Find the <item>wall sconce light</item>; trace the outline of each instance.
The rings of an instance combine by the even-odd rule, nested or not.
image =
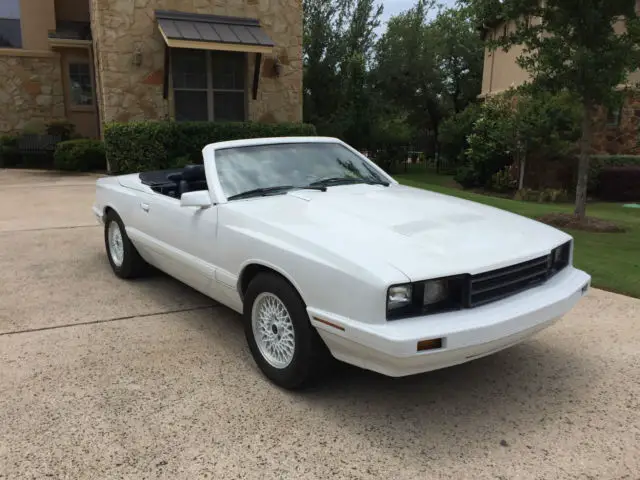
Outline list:
[[[142,52],[140,46],[136,46],[132,57],[132,61],[133,65],[138,67],[141,66],[142,62]]]
[[[281,75],[282,69],[282,65],[279,60],[277,56],[274,57],[273,66],[273,70],[276,77],[278,77]]]

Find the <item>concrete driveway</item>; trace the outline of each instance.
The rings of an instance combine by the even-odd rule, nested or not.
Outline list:
[[[290,393],[274,387],[261,376],[248,353],[238,316],[162,274],[132,283],[119,280],[111,272],[104,253],[102,230],[91,217],[94,177],[0,170],[0,479],[50,478],[285,479],[417,479],[434,478],[481,479],[640,479],[640,301],[595,290],[561,322],[530,341],[487,358],[439,372],[396,380],[344,366],[323,384],[303,393]]]

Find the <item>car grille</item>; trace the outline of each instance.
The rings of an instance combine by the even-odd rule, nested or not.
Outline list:
[[[428,315],[478,307],[504,299],[540,285],[550,279],[570,265],[573,248],[573,240],[551,250],[550,254],[502,268],[473,275],[467,274],[462,274],[431,280],[413,283],[412,300],[410,304],[393,312],[387,311],[387,319],[391,320]],[[426,282],[435,280],[446,281],[448,292],[448,297],[436,304],[424,304],[424,291]]]
[[[554,273],[551,254],[546,256],[500,269],[471,276],[469,292],[469,307],[473,308],[479,306],[502,299],[543,283]]]

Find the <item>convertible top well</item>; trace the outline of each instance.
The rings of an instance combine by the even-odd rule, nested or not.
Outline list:
[[[153,190],[161,194],[179,198],[182,193],[190,191],[203,190],[207,190],[207,185],[204,165],[188,165],[182,168],[142,172],[139,175],[141,183],[148,186]]]

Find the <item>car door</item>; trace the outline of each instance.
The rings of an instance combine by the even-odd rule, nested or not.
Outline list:
[[[211,294],[212,282],[215,276],[215,269],[211,261],[215,242],[218,212],[215,205],[205,209],[196,207],[182,207],[179,199],[155,193],[142,195],[139,209],[140,220],[138,223],[145,238],[144,242],[148,248],[153,264],[165,272],[207,295]]]

